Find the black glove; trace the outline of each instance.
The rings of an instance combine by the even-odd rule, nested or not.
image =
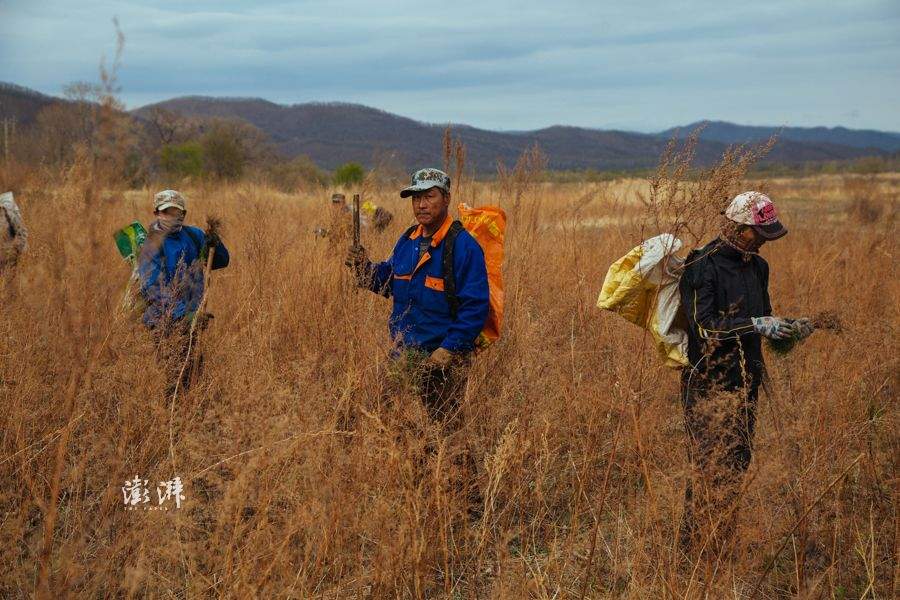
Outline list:
[[[218,246],[221,242],[221,238],[217,232],[210,232],[205,234],[206,238],[206,249],[212,249]]]
[[[353,245],[349,248],[345,262],[346,266],[359,270],[368,265],[370,262],[365,248],[359,245]]]

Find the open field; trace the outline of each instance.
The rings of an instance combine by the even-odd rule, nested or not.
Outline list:
[[[16,191],[32,235],[17,272],[2,280],[0,391],[0,597],[90,597],[491,598],[890,598],[900,594],[898,487],[898,341],[897,214],[900,180],[895,176],[753,181],[772,195],[791,234],[762,250],[771,267],[771,293],[776,311],[789,317],[834,310],[845,324],[843,333],[818,332],[787,357],[767,357],[776,393],[761,398],[754,459],[742,497],[734,557],[694,563],[682,561],[675,543],[687,468],[677,373],[661,366],[647,337],[623,319],[594,307],[607,267],[632,246],[657,233],[639,199],[641,182],[544,185],[514,178],[493,183],[463,183],[461,197],[472,203],[501,203],[509,213],[504,338],[476,360],[464,405],[465,428],[452,440],[437,439],[416,399],[386,378],[388,300],[355,289],[343,261],[345,248],[311,235],[327,218],[327,193],[288,195],[246,184],[188,187],[188,223],[202,226],[210,213],[222,218],[232,263],[213,277],[208,305],[216,317],[202,338],[206,369],[195,388],[171,401],[150,335],[119,305],[129,270],[115,252],[110,233],[133,220],[149,221],[153,191],[102,192],[76,166],[63,183]],[[154,483],[181,476],[186,497],[180,510],[125,510],[121,487],[136,476]],[[482,518],[470,522],[452,481],[453,457],[466,445],[475,455],[485,504]],[[397,216],[387,233],[363,235],[372,257],[384,257],[411,219],[394,188],[378,188],[367,196]],[[428,439],[439,451],[421,459]]]

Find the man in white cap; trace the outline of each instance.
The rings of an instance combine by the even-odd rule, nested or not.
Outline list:
[[[154,221],[150,224],[148,236],[139,254],[137,268],[141,285],[140,292],[147,305],[142,318],[145,325],[157,335],[167,363],[167,370],[178,372],[187,352],[190,324],[196,318],[205,287],[204,268],[209,251],[215,249],[211,269],[223,268],[229,265],[229,253],[216,232],[208,234],[196,227],[184,225],[187,200],[179,191],[165,189],[154,196]],[[184,370],[185,383],[189,378],[189,369]]]
[[[721,541],[728,539],[731,512],[744,474],[750,465],[758,390],[764,375],[761,341],[763,337],[773,340],[801,339],[811,334],[813,329],[809,319],[791,319],[773,316],[768,290],[769,266],[758,253],[764,243],[782,238],[788,231],[779,220],[775,206],[765,194],[750,191],[735,196],[725,211],[721,236],[689,254],[679,286],[683,312],[688,324],[688,355],[691,365],[682,375],[682,397],[692,474],[687,485],[680,540],[685,548],[695,545],[704,531]]]

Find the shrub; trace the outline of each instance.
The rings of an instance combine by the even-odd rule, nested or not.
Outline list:
[[[307,155],[301,155],[289,160],[272,164],[266,171],[267,178],[274,187],[286,193],[294,193],[315,186],[325,186],[328,182],[328,176]]]
[[[255,169],[272,163],[276,159],[267,135],[257,127],[243,121],[230,119],[215,119],[204,123],[205,132],[200,140],[203,151],[206,174],[219,179],[235,180],[240,178],[251,168]]]
[[[217,178],[228,179],[237,179],[241,177],[244,171],[247,157],[239,139],[228,127],[216,125],[204,135],[201,142],[206,164],[207,172]]]
[[[335,170],[333,178],[335,185],[357,185],[362,183],[365,177],[365,170],[360,164],[353,162],[349,162],[342,165]]]
[[[203,148],[196,142],[188,142],[177,145],[167,145],[162,148],[160,156],[161,167],[167,174],[182,177],[198,177],[202,175],[204,166]]]
[[[848,206],[848,213],[858,222],[864,224],[877,222],[882,215],[883,207],[880,201],[880,195],[877,181],[874,176],[845,176],[842,181],[843,190],[849,201]]]

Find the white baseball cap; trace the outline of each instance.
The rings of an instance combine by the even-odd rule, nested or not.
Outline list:
[[[747,191],[736,196],[731,202],[725,211],[725,216],[732,221],[753,227],[755,231],[768,240],[774,240],[784,236],[788,231],[778,219],[777,212],[774,204],[768,196],[759,192]]]

